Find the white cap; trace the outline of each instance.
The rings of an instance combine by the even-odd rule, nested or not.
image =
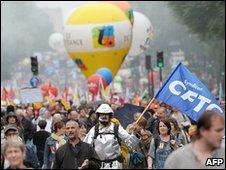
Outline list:
[[[96,113],[114,113],[111,107],[107,104],[102,104],[97,108]]]

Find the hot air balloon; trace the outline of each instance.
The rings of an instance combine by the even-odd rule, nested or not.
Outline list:
[[[112,79],[116,74],[129,51],[131,43],[132,37],[132,28],[131,24],[129,20],[126,16],[123,11],[114,5],[107,3],[99,2],[101,3],[93,3],[87,4],[76,9],[69,17],[66,22],[64,32],[64,43],[68,54],[74,61],[81,70],[81,71],[87,78],[96,73],[98,69],[102,68],[106,68],[110,70],[112,74]]]
[[[146,16],[141,13],[134,11],[134,18],[133,33],[132,44],[128,55],[133,56],[139,55],[143,53],[150,47],[150,43],[152,39],[153,35],[153,28],[150,21]]]

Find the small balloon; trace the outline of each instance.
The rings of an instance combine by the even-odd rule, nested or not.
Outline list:
[[[108,86],[112,81],[112,75],[111,71],[107,68],[100,68],[99,70],[98,68],[97,74],[98,74],[104,77],[107,82]]]
[[[49,40],[49,45],[52,49],[57,50],[64,48],[64,42],[63,35],[60,33],[54,33],[50,35]]]

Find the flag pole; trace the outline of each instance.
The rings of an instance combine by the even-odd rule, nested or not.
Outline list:
[[[164,85],[163,83],[160,89],[155,96],[154,96],[145,109],[137,120],[136,123],[138,123],[140,119],[144,114],[151,104],[159,94],[162,88],[163,90],[164,87],[172,76],[182,63],[180,62],[173,71],[164,83]]]
[[[146,111],[148,109],[155,99],[154,96],[144,110],[137,120],[136,122],[137,124]]]

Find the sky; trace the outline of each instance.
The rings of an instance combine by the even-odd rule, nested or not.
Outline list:
[[[94,1],[38,1],[34,1],[37,6],[41,8],[55,8],[60,7],[62,10],[64,20],[72,10],[80,6],[91,2],[92,4]],[[99,1],[95,1],[95,2],[97,2]]]

